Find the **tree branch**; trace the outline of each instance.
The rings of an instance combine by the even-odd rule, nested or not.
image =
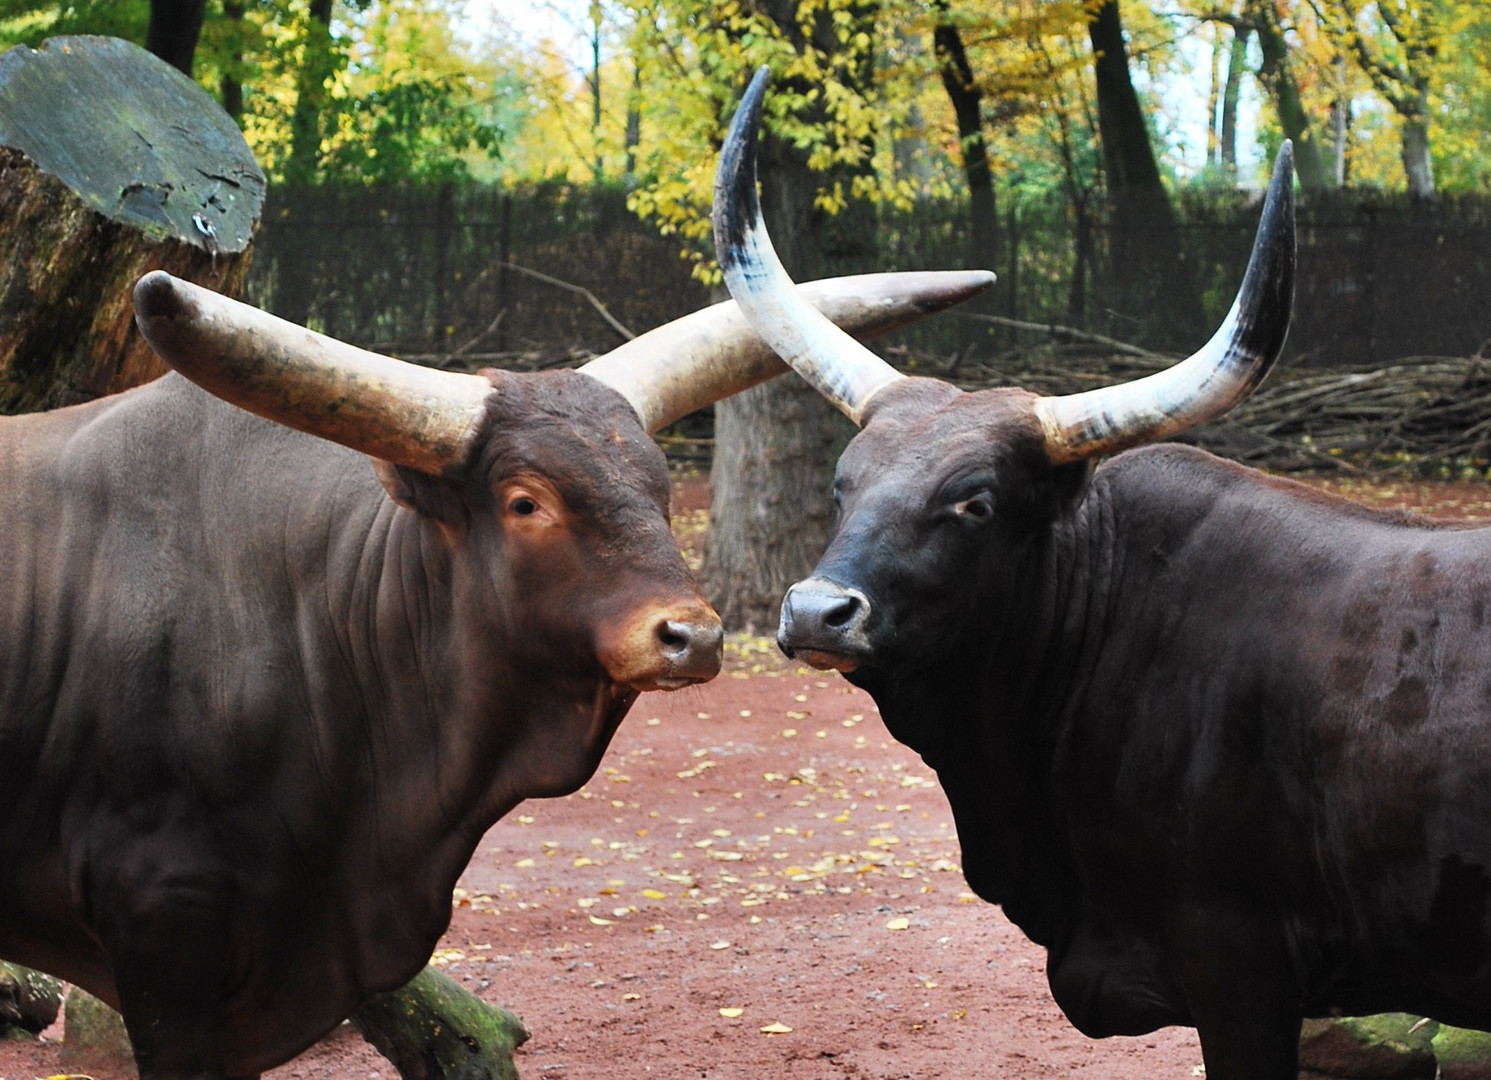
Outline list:
[[[631,340],[637,336],[613,316],[599,299],[587,289],[511,262],[507,262],[500,265],[556,287],[582,295],[597,311],[607,323],[626,340]]]
[[[1042,332],[1104,346],[1124,355],[1143,357],[1168,358],[1167,354],[1156,353],[1117,339],[1054,323],[1038,323],[991,315],[963,311],[957,313],[960,317],[985,322],[1012,329]]]

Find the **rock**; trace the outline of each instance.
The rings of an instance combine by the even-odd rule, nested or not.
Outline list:
[[[1303,1070],[1342,1080],[1410,1080],[1414,1078],[1433,1080],[1436,1074],[1436,1059],[1432,1041],[1439,1025],[1433,1022],[1421,1023],[1421,1017],[1407,1014],[1394,1013],[1360,1017],[1305,1020],[1300,1042],[1300,1066]]]

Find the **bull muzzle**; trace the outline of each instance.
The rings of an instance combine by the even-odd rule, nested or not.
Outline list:
[[[668,610],[651,610],[631,620],[617,632],[603,635],[600,644],[600,657],[613,682],[641,691],[678,689],[710,680],[718,674],[722,660],[723,629],[717,614],[707,604]]]
[[[867,596],[858,590],[820,578],[811,578],[791,586],[783,600],[778,632],[778,644],[787,655],[822,670],[853,671],[871,654],[868,632],[872,607]]]

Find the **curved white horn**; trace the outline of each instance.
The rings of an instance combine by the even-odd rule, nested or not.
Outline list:
[[[751,327],[736,301],[726,301],[673,321],[638,337],[578,369],[618,391],[631,403],[648,431],[654,432],[689,413],[789,370],[773,349]],[[845,331],[861,338],[876,337],[952,306],[986,289],[995,279],[987,271],[927,271],[862,275],[822,280],[795,287],[800,298]]]
[[[1276,160],[1252,254],[1240,291],[1220,329],[1198,352],[1170,368],[1135,381],[1065,396],[1039,399],[1035,407],[1046,433],[1048,454],[1055,463],[1073,461],[1168,437],[1219,415],[1246,398],[1264,380],[1282,351],[1291,320],[1296,248],[1291,144],[1285,141]]]
[[[796,371],[857,424],[862,423],[868,403],[879,390],[905,377],[841,330],[798,295],[771,244],[762,217],[756,191],[756,136],[769,71],[764,67],[756,73],[730,125],[716,175],[713,218],[717,256],[728,289],[755,330]]]
[[[141,277],[133,292],[137,324],[145,338],[166,363],[214,395],[261,416],[377,457],[433,474],[462,461],[480,423],[492,384],[482,376],[439,371],[366,351],[309,330],[158,270]]]

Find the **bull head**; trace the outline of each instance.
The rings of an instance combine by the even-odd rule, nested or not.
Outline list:
[[[1067,396],[1042,397],[1009,388],[965,394],[943,381],[905,377],[801,302],[770,244],[756,195],[756,135],[767,78],[763,68],[753,80],[730,128],[717,172],[714,217],[717,254],[728,289],[757,331],[797,372],[864,429],[843,453],[835,480],[836,520],[832,545],[810,578],[793,586],[784,600],[779,640],[783,648],[819,666],[851,671],[863,666],[911,663],[951,639],[950,624],[974,617],[963,601],[976,592],[972,578],[1000,572],[988,552],[1000,552],[1008,564],[1025,540],[1077,504],[1095,457],[1170,436],[1225,412],[1259,386],[1282,350],[1292,307],[1295,242],[1290,144],[1279,153],[1244,283],[1220,330],[1198,352],[1171,368],[1136,381]],[[965,574],[966,588],[941,587]]]
[[[673,688],[712,677],[719,667],[721,632],[718,617],[695,589],[667,532],[667,476],[661,453],[646,435],[710,403],[786,370],[731,304],[717,305],[643,335],[578,370],[521,375],[490,370],[475,375],[438,371],[358,349],[156,271],[142,278],[135,289],[136,318],[146,339],[169,365],[217,397],[266,418],[367,454],[392,500],[438,525],[449,547],[482,549],[458,564],[480,578],[473,566],[498,567],[513,583],[486,591],[499,598],[521,595],[575,640],[593,632],[596,657],[616,686],[637,690]],[[871,276],[818,283],[810,295],[829,315],[861,333],[883,332],[963,299],[993,280],[985,273]],[[520,624],[536,637],[534,623],[512,617],[490,627],[472,627],[477,638]],[[563,651],[531,646],[543,658]]]

